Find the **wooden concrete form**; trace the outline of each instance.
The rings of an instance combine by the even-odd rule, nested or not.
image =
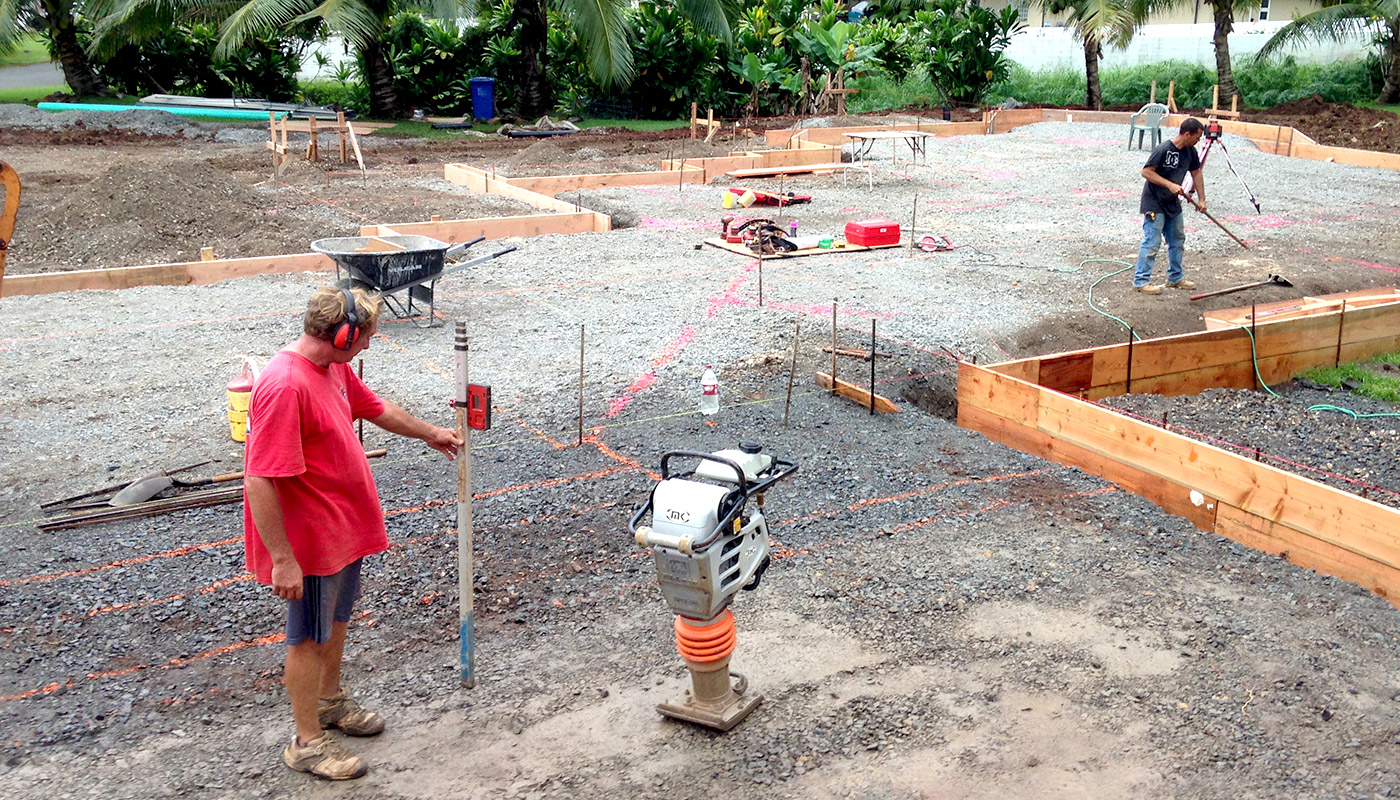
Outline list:
[[[409,235],[427,236],[449,243],[460,243],[484,236],[488,240],[546,235],[603,232],[610,230],[610,217],[585,210],[580,212],[455,220],[438,220],[422,222],[362,226],[359,234],[363,236]],[[599,227],[606,222],[607,227]]]
[[[1283,556],[1293,563],[1358,583],[1400,606],[1400,511],[1088,402],[1128,391],[1182,395],[1213,387],[1252,388],[1255,380],[1249,333],[1240,327],[1062,353],[983,366],[959,364],[958,423],[1009,446],[1092,472],[1146,498],[1201,528],[1254,548]],[[1259,324],[1256,329],[1259,369],[1266,383],[1280,382],[1310,367],[1364,358],[1400,348],[1400,304],[1396,303]]]
[[[513,186],[551,196],[564,192],[619,187],[690,184],[702,184],[706,182],[704,170],[688,163],[669,166],[670,162],[662,161],[662,171],[510,178],[509,183]]]
[[[892,125],[879,125],[832,128],[812,128],[801,131],[787,130],[765,131],[765,141],[771,146],[784,146],[799,133],[803,133],[803,140],[811,143],[838,146],[849,143],[843,134],[877,131],[917,131],[942,136],[986,135],[986,122],[951,123],[939,120],[912,124]],[[1006,125],[1007,130],[1029,122]],[[1003,130],[1003,126],[998,122],[998,131]],[[1043,121],[1037,118],[1035,122]]]
[[[1275,321],[1315,315],[1340,310],[1344,303],[1347,310],[1351,310],[1400,301],[1400,292],[1394,287],[1375,288],[1245,306],[1204,312],[1202,316],[1207,330],[1218,330],[1259,322]]]
[[[513,199],[535,208],[559,213],[545,216],[590,216],[591,224],[586,230],[596,232],[606,232],[611,230],[611,218],[607,215],[580,208],[575,204],[514,185],[511,181],[493,177],[485,171],[463,164],[449,164],[444,167],[445,178],[450,182],[483,194],[494,194]],[[536,215],[528,217],[502,218],[519,222],[522,231],[532,229],[547,233],[581,232],[573,229],[578,226],[578,221],[559,221],[560,230],[546,230],[551,223],[540,221]],[[396,223],[389,226],[397,230],[405,227]],[[522,233],[514,235],[540,235],[540,233]],[[465,222],[483,222],[486,220],[469,220]],[[421,226],[435,223],[416,223]]]
[[[261,275],[334,270],[335,266],[331,259],[319,253],[298,254],[176,263],[9,276],[0,285],[0,297],[45,294],[81,290],[101,290],[122,289],[154,285],[202,285],[233,278]]]

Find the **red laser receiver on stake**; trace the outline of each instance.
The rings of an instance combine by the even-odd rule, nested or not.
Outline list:
[[[467,388],[467,424],[470,429],[483,431],[491,429],[491,389],[490,385],[469,384]]]

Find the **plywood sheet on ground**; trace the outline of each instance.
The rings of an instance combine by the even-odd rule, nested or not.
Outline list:
[[[812,248],[763,256],[764,261],[810,256],[860,252],[900,247],[901,245],[897,243],[870,247],[848,244],[842,247],[824,248]],[[705,244],[730,252],[753,258],[758,256],[744,244],[728,242],[717,237],[703,240]]]

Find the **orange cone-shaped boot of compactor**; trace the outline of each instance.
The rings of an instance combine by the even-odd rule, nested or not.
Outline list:
[[[711,620],[703,621],[677,616],[674,625],[678,649],[691,673],[692,687],[681,702],[663,703],[656,708],[664,715],[724,731],[729,731],[763,701],[761,696],[744,694],[744,681],[740,678],[740,687],[736,690],[732,684],[729,663],[737,642],[737,633],[732,611],[727,608]]]

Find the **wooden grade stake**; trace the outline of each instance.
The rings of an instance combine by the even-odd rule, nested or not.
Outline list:
[[[793,343],[793,351],[786,396],[784,411],[783,425],[787,427],[789,418],[789,413],[792,391],[797,363],[797,355],[800,338],[800,333],[802,317],[802,312],[798,311],[797,320]]]
[[[834,298],[832,308],[832,341],[831,345],[832,355],[832,364],[831,373],[832,383],[830,396],[834,397],[837,393],[837,357],[836,352],[838,348],[837,333],[837,302]]]

